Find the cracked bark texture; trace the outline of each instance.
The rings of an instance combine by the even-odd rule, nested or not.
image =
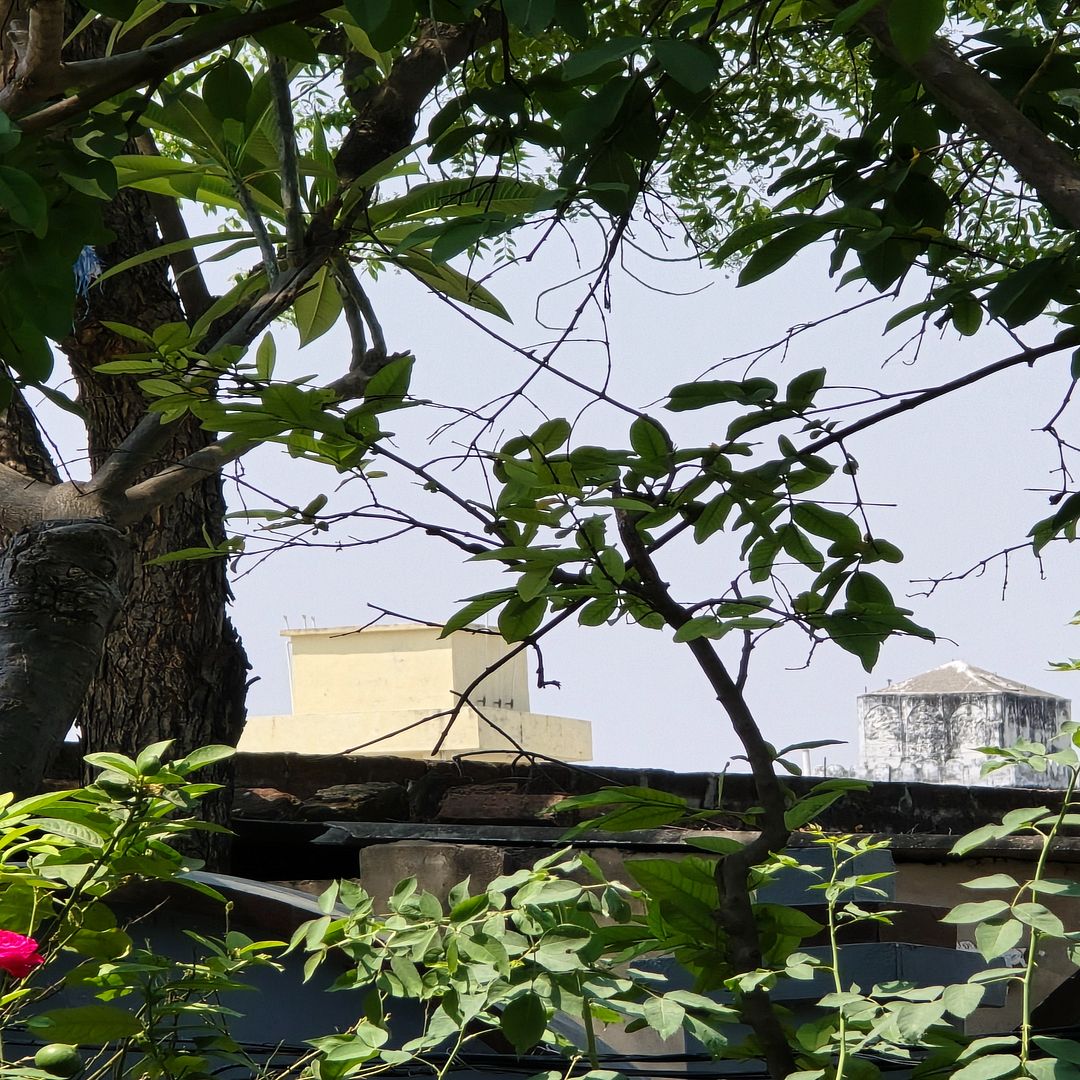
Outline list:
[[[46,522],[17,532],[0,559],[0,747],[0,791],[14,791],[19,797],[34,793],[50,757],[78,712],[87,682],[97,665],[105,636],[121,603],[125,564],[129,556],[127,543],[119,531],[99,521]]]
[[[225,507],[220,476],[216,474],[126,530],[134,555],[132,580],[116,623],[105,643],[101,664],[90,685],[80,720],[86,750],[117,750],[130,755],[149,742],[173,738],[182,752],[207,743],[236,744],[243,725],[247,659],[225,608],[231,596],[224,559],[204,560],[148,567],[151,559],[181,548],[205,545],[204,528],[213,541],[223,540]],[[91,291],[89,303],[64,347],[79,386],[79,400],[86,414],[91,467],[96,470],[111,450],[122,441],[146,411],[146,399],[134,378],[100,375],[94,366],[134,346],[101,326],[101,320],[124,322],[147,329],[184,318],[163,262],[147,263]],[[147,196],[123,190],[108,208],[105,222],[118,239],[98,253],[105,267],[161,243]],[[205,446],[211,437],[195,424],[183,422],[148,474]],[[204,804],[212,821],[227,819],[228,792]]]

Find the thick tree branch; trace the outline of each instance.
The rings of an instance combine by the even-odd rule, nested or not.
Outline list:
[[[20,119],[20,126],[27,133],[41,132],[71,120],[111,97],[163,78],[172,72],[237,39],[285,23],[310,23],[324,12],[336,6],[335,0],[290,0],[282,4],[216,20],[147,48],[100,59],[87,60],[61,66],[59,82],[46,87],[34,87],[32,96],[21,103],[16,115],[33,103],[44,101],[71,86],[82,86],[77,93]],[[0,90],[0,109],[11,113]]]
[[[122,503],[112,514],[112,520],[125,524],[138,520],[155,509],[172,501],[182,493],[257,447],[262,442],[234,434],[194,453],[150,478],[129,488],[123,496]],[[345,375],[327,385],[339,402],[361,397],[372,377],[387,364],[405,354],[384,355],[369,349],[365,364],[353,368]]]
[[[8,535],[28,525],[42,520],[44,507],[48,498],[55,491],[55,485],[31,478],[8,465],[0,463],[0,532]]]
[[[339,256],[333,261],[337,277],[348,298],[347,313],[350,307],[361,316],[371,334],[373,349],[382,355],[386,354],[386,343],[383,331],[374,309],[353,268],[346,258]]]
[[[927,89],[961,121],[985,140],[1016,172],[1019,177],[1037,191],[1041,200],[1067,220],[1073,228],[1080,228],[1080,166],[1072,153],[1051,139],[939,37],[917,61],[906,61],[893,44],[884,8],[880,6],[861,18],[861,25],[873,38],[884,53],[916,75]],[[891,0],[902,4],[906,0]]]
[[[123,442],[110,455],[94,475],[89,487],[105,497],[120,497],[163,448],[171,437],[169,426],[161,423],[159,413],[147,413]],[[211,352],[229,345],[248,345],[275,318],[289,307],[304,290],[311,278],[323,264],[328,252],[310,259],[302,266],[280,275],[273,287],[256,300],[231,328],[219,337],[207,350]]]
[[[0,699],[5,705],[0,711],[0,789],[24,796],[36,791],[49,758],[75,719],[90,680],[99,663],[105,636],[119,609],[123,593],[121,584],[128,551],[121,533],[98,520],[38,524],[17,535],[0,560]]]
[[[716,876],[720,900],[717,916],[720,927],[727,933],[730,958],[737,974],[757,970],[762,964],[760,942],[746,878],[752,867],[786,846],[790,833],[785,823],[786,803],[784,792],[774,770],[774,759],[739,686],[733,680],[711,641],[700,636],[687,644],[741,742],[751,769],[762,812],[759,832],[746,846],[718,861]],[[628,556],[628,565],[636,571],[641,582],[637,593],[676,630],[690,620],[692,614],[673,598],[668,585],[662,580],[637,528],[634,513],[616,510],[619,533]],[[781,1080],[797,1069],[791,1048],[766,993],[757,988],[742,994],[744,1016],[757,1037],[770,1074],[777,1080]]]
[[[64,0],[40,0],[30,7],[28,24],[14,23],[8,33],[18,61],[14,73],[0,91],[0,110],[10,114],[30,102],[49,96],[62,69],[61,50],[63,45],[65,6]]]
[[[465,24],[448,24],[423,20],[420,35],[410,49],[395,61],[387,78],[369,91],[352,97],[357,113],[336,156],[337,172],[343,183],[352,182],[411,143],[417,130],[420,108],[428,96],[447,74],[480,48],[497,38],[502,22],[499,15],[491,11]]]

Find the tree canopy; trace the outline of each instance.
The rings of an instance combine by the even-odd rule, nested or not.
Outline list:
[[[1075,160],[1079,79],[1069,12],[1043,4],[778,0],[705,4],[505,0],[476,6],[455,0],[181,4],[111,0],[77,9],[54,0],[7,4],[0,111],[0,345],[14,462],[0,466],[0,524],[13,536],[0,575],[0,789],[32,790],[100,663],[140,662],[105,645],[108,628],[140,578],[163,511],[195,487],[210,492],[194,520],[204,539],[155,556],[160,566],[222,559],[233,551],[214,484],[222,469],[268,441],[362,481],[386,466],[417,480],[436,500],[430,513],[391,508],[385,516],[507,570],[509,585],[472,598],[447,631],[494,612],[504,637],[524,648],[570,617],[589,627],[624,620],[667,633],[688,649],[742,743],[758,789],[757,837],[717,863],[717,916],[736,972],[761,968],[762,946],[746,876],[807,820],[776,772],[786,753],[766,741],[744,695],[758,641],[783,629],[854,654],[869,671],[890,636],[932,636],[892,593],[883,570],[903,557],[868,514],[849,441],[903,413],[1080,344],[1075,235],[1080,225],[1080,167]],[[942,324],[969,336],[993,319],[1015,338],[1011,352],[928,387],[836,399],[826,367],[807,367],[780,384],[752,371],[679,383],[653,411],[620,401],[552,363],[592,305],[603,307],[608,276],[623,248],[649,227],[672,235],[708,264],[736,264],[747,287],[813,244],[829,248],[836,281],[886,295],[916,288],[923,298],[889,317],[920,335]],[[560,377],[624,415],[624,435],[596,446],[585,421],[556,418],[500,442],[496,406],[452,457],[431,463],[399,455],[385,428],[387,414],[411,406],[409,342],[386,342],[379,317],[379,274],[399,269],[485,325],[507,317],[491,272],[528,259],[545,237],[588,218],[604,229],[604,255],[548,347],[521,350],[537,377]],[[46,466],[21,391],[48,386],[53,342],[70,354],[90,432],[90,474],[63,480]],[[343,319],[352,348],[325,382],[278,364],[272,325],[291,318],[306,345]],[[1068,469],[1075,448],[1061,431],[1080,363],[1075,360],[1049,431],[1062,455],[1053,512],[1030,530],[1032,548],[1075,535],[1080,506]],[[774,1076],[793,1071],[792,1050],[761,987],[740,986],[740,1005]],[[670,567],[726,534],[735,546],[711,596],[681,596]],[[199,268],[208,251],[250,261],[224,296],[211,296]],[[270,526],[317,530],[326,524],[320,501],[260,512]],[[127,284],[154,305],[119,319],[99,307],[110,286]],[[185,203],[220,210],[223,227],[191,237],[178,208]],[[151,627],[203,617],[147,590]],[[488,480],[485,498],[461,491],[454,476],[459,461],[477,462]],[[682,413],[706,413],[716,432],[703,446],[681,434]],[[1063,325],[1054,339],[1029,345],[1020,332],[1047,313]],[[137,715],[153,712],[151,685]],[[98,249],[115,254],[98,274]]]

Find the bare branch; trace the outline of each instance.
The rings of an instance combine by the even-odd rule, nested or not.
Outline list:
[[[915,409],[931,401],[976,383],[999,372],[1024,364],[1031,365],[1044,356],[1076,347],[1080,340],[1080,333],[1065,332],[1053,342],[1034,348],[1026,349],[968,373],[950,381],[917,393],[894,405],[865,417],[844,427],[835,429],[828,434],[807,444],[803,449],[803,453],[816,453],[828,446],[840,443],[850,436],[874,426],[882,421]]]
[[[352,266],[342,255],[334,260],[334,267],[339,280],[346,292],[348,298],[359,312],[371,333],[373,348],[377,353],[386,354],[386,344],[384,334],[373,307]]]
[[[760,831],[749,843],[717,863],[716,878],[720,900],[717,915],[720,926],[727,932],[732,963],[736,972],[752,971],[762,965],[761,947],[747,884],[748,870],[771,852],[782,850],[791,835],[785,823],[786,799],[774,769],[774,756],[766,743],[741,690],[729,673],[711,641],[701,636],[686,643],[746,751],[762,812]],[[669,587],[661,578],[637,528],[634,514],[617,510],[616,521],[629,561],[641,581],[635,592],[675,630],[690,620],[691,614],[672,597]],[[791,1048],[766,994],[757,988],[743,995],[744,1014],[758,1038],[772,1077],[788,1076],[795,1068]]]

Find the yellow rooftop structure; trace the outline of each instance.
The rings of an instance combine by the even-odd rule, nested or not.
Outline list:
[[[465,629],[440,639],[440,627],[405,624],[283,630],[289,648],[292,708],[290,715],[249,716],[238,749],[247,752],[292,752],[318,754],[362,753],[431,758],[449,719],[448,713],[476,679],[480,680],[460,712],[435,755],[440,758],[478,752],[495,759],[517,755],[519,748],[567,761],[589,761],[592,756],[591,725],[588,721],[533,713],[529,706],[529,674],[524,650],[494,666],[512,650],[496,633],[479,628]]]

